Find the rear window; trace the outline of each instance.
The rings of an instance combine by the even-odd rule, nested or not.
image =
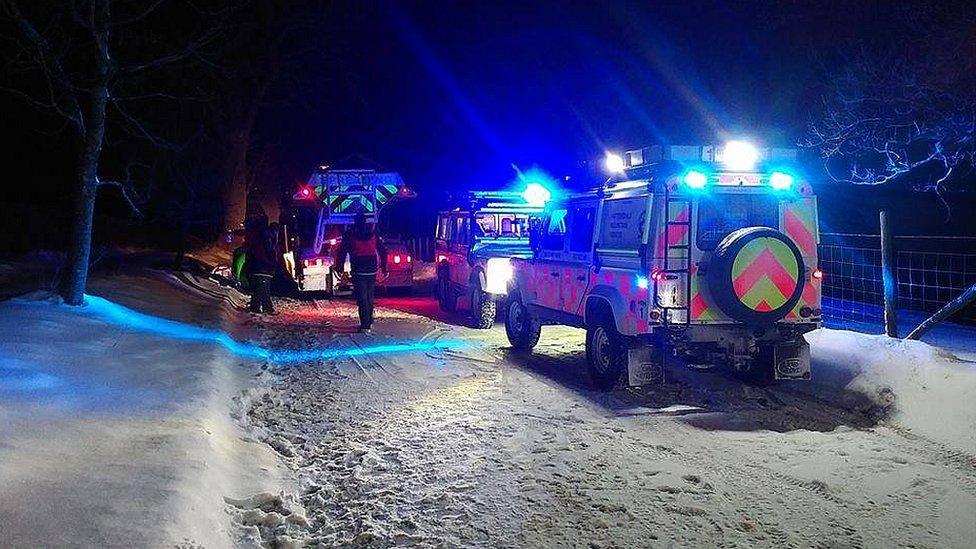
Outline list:
[[[778,198],[763,194],[715,194],[707,197],[702,197],[699,203],[697,235],[697,245],[699,249],[707,251],[714,250],[724,237],[734,231],[745,227],[760,226],[778,228]]]

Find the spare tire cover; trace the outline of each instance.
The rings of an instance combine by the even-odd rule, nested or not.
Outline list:
[[[749,227],[729,233],[716,248],[707,270],[709,288],[714,300],[721,310],[731,318],[750,324],[769,324],[781,319],[795,307],[802,293],[805,269],[800,251],[792,240],[778,230],[765,227]]]

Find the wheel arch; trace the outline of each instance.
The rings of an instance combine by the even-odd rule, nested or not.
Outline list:
[[[623,332],[623,327],[621,323],[626,307],[624,300],[617,289],[606,285],[599,285],[589,292],[585,300],[583,317],[584,325],[589,325],[591,321],[595,319],[596,315],[609,313],[612,317],[616,328],[619,334]]]
[[[486,285],[486,277],[484,268],[479,265],[474,267],[469,278],[469,284],[471,288],[477,288],[482,291],[485,291]]]

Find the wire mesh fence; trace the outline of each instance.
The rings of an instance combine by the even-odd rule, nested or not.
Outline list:
[[[880,235],[821,233],[820,266],[824,273],[823,284],[823,303],[824,323],[829,327],[840,327],[875,333],[883,332],[883,291],[880,240]],[[900,329],[903,333],[976,282],[976,238],[926,237],[895,237],[896,254],[897,306],[902,320]],[[952,320],[969,324],[976,324],[976,305],[970,305],[955,315]]]

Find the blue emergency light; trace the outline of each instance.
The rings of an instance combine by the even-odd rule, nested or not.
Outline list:
[[[551,198],[551,192],[546,187],[539,183],[533,182],[527,184],[522,193],[522,197],[528,204],[536,206],[544,206]]]
[[[694,170],[690,170],[684,174],[683,179],[684,184],[693,189],[702,189],[707,185],[708,179],[707,175],[699,171]]]
[[[795,177],[787,173],[777,171],[771,174],[769,182],[772,189],[781,191],[790,189],[794,185]]]

